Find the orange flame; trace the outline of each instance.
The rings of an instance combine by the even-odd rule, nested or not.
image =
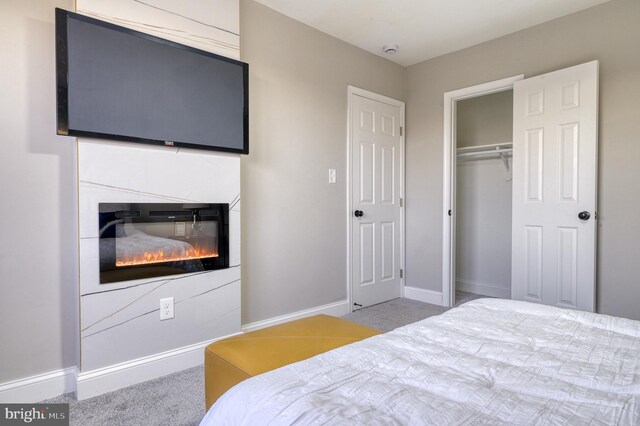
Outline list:
[[[146,252],[120,260],[116,259],[116,267],[132,266],[167,262],[189,260],[218,257],[217,251],[207,248],[203,249],[196,247],[184,251],[165,253],[164,251],[150,252]]]

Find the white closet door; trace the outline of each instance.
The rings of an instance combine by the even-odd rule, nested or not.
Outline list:
[[[512,298],[592,312],[595,308],[596,198],[597,159],[598,67],[597,60],[580,65],[516,82],[514,87],[513,202],[512,241]]]

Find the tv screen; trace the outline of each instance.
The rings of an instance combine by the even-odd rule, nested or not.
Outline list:
[[[74,13],[56,8],[57,134],[216,150],[248,154],[248,64]]]

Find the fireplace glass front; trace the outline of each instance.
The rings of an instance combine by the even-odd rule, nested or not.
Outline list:
[[[108,283],[162,276],[229,268],[228,243],[228,204],[141,203],[99,203],[99,214],[100,283]]]

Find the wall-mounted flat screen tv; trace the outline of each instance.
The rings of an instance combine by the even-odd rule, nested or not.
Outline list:
[[[248,64],[61,9],[56,10],[57,134],[215,150],[248,154]]]

